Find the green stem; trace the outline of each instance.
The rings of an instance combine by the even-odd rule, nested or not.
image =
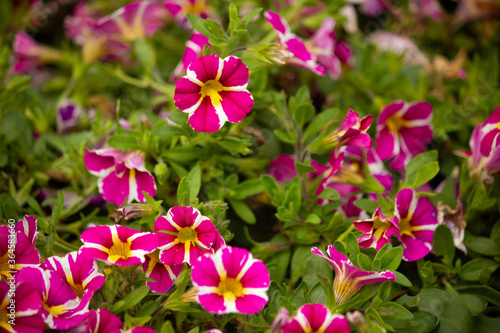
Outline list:
[[[347,230],[342,233],[338,238],[337,236],[337,240],[340,241],[344,240],[344,238],[346,238],[349,233],[351,233],[355,226],[353,225],[355,224],[351,224]]]

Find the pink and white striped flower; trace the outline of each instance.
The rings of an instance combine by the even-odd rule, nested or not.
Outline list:
[[[175,206],[170,209],[166,216],[161,216],[156,219],[154,231],[158,234],[158,247],[160,250],[159,257],[162,263],[166,265],[180,265],[185,262],[191,266],[200,255],[207,253],[213,253],[219,234],[215,227],[209,218],[202,215],[196,208],[192,207]],[[219,243],[219,247],[224,245]]]
[[[121,205],[126,202],[130,203],[134,200],[141,202],[147,201],[142,191],[144,191],[153,197],[156,193],[156,185],[153,176],[146,169],[144,163],[144,152],[140,151],[120,151],[110,148],[109,149],[87,150],[84,158],[86,166],[90,173],[99,177],[98,186],[99,192],[103,195],[104,199],[117,205]]]
[[[374,283],[378,283],[386,281],[395,281],[395,275],[390,271],[373,272],[365,271],[353,265],[351,261],[343,254],[338,251],[334,246],[329,245],[327,249],[328,258],[318,248],[314,247],[312,249],[312,253],[321,257],[331,264],[335,272],[335,277],[333,287],[336,305],[340,305],[349,299],[366,284]]]
[[[373,247],[378,251],[386,244],[391,242],[391,235],[397,232],[398,228],[394,221],[384,216],[379,205],[371,218],[353,221],[355,227],[364,233],[363,235],[358,238],[359,246],[364,248]]]
[[[60,330],[66,330],[74,327],[78,325],[86,319],[88,314],[88,304],[81,304],[79,297],[66,281],[63,280],[57,272],[31,267],[26,267],[19,271],[16,277],[18,282],[29,284],[37,293],[41,300],[41,307],[38,312],[50,328]]]
[[[262,261],[253,258],[249,251],[241,248],[227,247],[223,247],[214,254],[201,256],[193,267],[191,276],[194,287],[198,288],[197,300],[206,311],[217,314],[234,313],[238,313],[251,314],[259,312],[268,302],[268,297],[267,292],[270,282],[269,274],[265,265]]]
[[[481,154],[486,157],[490,156],[491,152],[494,147],[494,142],[495,144],[497,138],[500,134],[500,105],[485,121],[480,128],[481,135],[480,150]]]
[[[432,141],[433,132],[431,124],[432,116],[432,108],[430,104],[426,102],[421,102],[409,103],[402,101],[396,101],[384,108],[381,113],[377,121],[376,150],[378,154],[383,161],[393,158],[390,166],[395,170],[402,170],[409,161],[411,157],[419,154],[425,151],[427,143]]]
[[[398,226],[399,231],[395,234],[404,246],[403,259],[407,261],[416,261],[426,256],[431,251],[433,239],[434,231],[438,224],[437,217],[437,210],[426,197],[418,197],[415,190],[407,188],[400,190],[396,198],[396,207],[394,221]]]
[[[90,311],[88,317],[86,324],[87,332],[98,333],[156,333],[153,329],[145,326],[137,327],[132,328],[126,331],[122,329],[123,324],[119,317],[113,314],[107,310],[102,308],[98,308],[100,309]]]
[[[45,325],[43,318],[39,313],[42,303],[40,296],[28,283],[17,283],[14,290],[11,289],[10,284],[4,281],[0,281],[0,315],[0,333],[40,333],[44,331]]]
[[[211,133],[220,129],[226,121],[237,123],[243,120],[253,107],[254,101],[252,96],[246,88],[249,80],[249,72],[247,66],[238,58],[232,56],[222,59],[215,55],[207,55],[195,60],[188,66],[187,75],[179,79],[176,85],[174,97],[175,104],[180,110],[189,114],[189,122],[194,131]]]
[[[26,73],[31,69],[44,64],[57,62],[61,60],[63,56],[61,52],[48,46],[42,45],[37,42],[24,31],[19,31],[14,38],[13,51],[15,62],[11,69],[15,73]]]
[[[313,332],[336,333],[349,333],[351,332],[348,320],[343,315],[333,314],[329,311],[327,307],[321,304],[307,304],[300,307],[295,314],[291,317],[289,322],[283,327],[283,333],[306,333]]]
[[[129,266],[145,263],[145,255],[154,251],[158,245],[158,240],[157,235],[147,232],[143,232],[118,225],[102,226],[91,227],[82,233],[81,238],[84,244],[80,249],[80,254],[83,256],[104,261],[119,266]]]
[[[186,73],[189,66],[193,61],[200,57],[203,52],[204,46],[210,46],[209,38],[195,31],[191,36],[186,43],[184,53],[181,61],[175,69],[171,78],[172,81],[176,81],[184,73]]]
[[[97,264],[94,260],[84,256],[75,251],[69,253],[63,257],[54,256],[47,259],[41,266],[42,269],[52,271],[58,274],[63,280],[67,282],[79,298],[82,304],[88,304],[90,301],[93,295],[104,283],[104,275],[98,272],[98,268]]]
[[[160,261],[159,256],[158,249],[156,251],[150,254],[146,255],[146,261],[142,264],[146,277],[156,280],[153,282],[147,280],[146,284],[152,292],[156,292],[163,293],[167,292],[183,269],[183,265],[171,265],[173,266],[166,265]]]

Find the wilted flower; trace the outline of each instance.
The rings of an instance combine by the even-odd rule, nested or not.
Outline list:
[[[142,264],[146,277],[151,278],[155,282],[147,281],[146,284],[152,292],[158,292],[163,293],[168,291],[177,277],[181,272],[183,268],[183,265],[166,265],[160,261],[159,256],[158,249],[156,251],[150,254],[146,255],[146,261]]]
[[[269,173],[278,183],[282,184],[292,179],[298,175],[295,164],[295,160],[293,156],[285,154],[281,154],[274,160],[269,164]]]
[[[168,211],[167,215],[158,217],[155,222],[155,232],[158,233],[158,247],[160,250],[160,261],[166,265],[179,265],[185,262],[191,266],[200,255],[207,253],[213,253],[217,238],[218,232],[209,218],[202,215],[196,208],[192,207],[175,206]]]
[[[81,255],[94,259],[98,259],[114,265],[123,266],[130,266],[143,263],[145,262],[145,255],[154,251],[158,245],[158,239],[156,234],[146,232],[142,232],[119,225],[113,225],[111,226],[96,226],[88,229],[82,233],[81,238],[84,244],[80,249]]]
[[[269,274],[264,263],[259,260],[253,258],[251,254],[245,249],[230,247],[223,247],[214,254],[201,256],[194,265],[192,271],[192,278],[193,284],[198,290],[197,300],[206,311],[218,314],[235,313],[253,314],[258,312],[268,303],[268,297],[267,292],[270,282]]]
[[[141,217],[146,216],[151,216],[157,212],[154,207],[148,204],[129,204],[125,206],[116,209],[113,215],[117,223],[123,219],[125,220],[129,220],[133,218]]]
[[[350,260],[333,246],[329,245],[327,249],[327,253],[329,257],[325,256],[318,248],[314,247],[312,249],[312,253],[319,256],[329,262],[332,266],[335,272],[335,276],[333,288],[334,292],[336,305],[340,305],[349,299],[366,284],[372,283],[376,283],[395,280],[395,275],[391,271],[373,272],[366,271],[354,266]]]
[[[332,314],[327,307],[321,304],[307,304],[300,307],[297,311],[291,318],[291,319],[283,328],[283,333],[306,333],[313,332],[336,333],[351,333],[349,323],[343,315],[337,314]]]
[[[447,205],[446,205],[441,202],[439,202],[437,206],[437,216],[438,224],[443,224],[447,226],[451,231],[453,238],[455,247],[467,254],[467,249],[464,243],[465,229],[467,224],[464,218],[463,207],[462,202],[457,202],[455,209],[453,209]]]
[[[390,237],[393,233],[397,232],[398,228],[395,222],[383,215],[380,206],[379,206],[373,214],[372,218],[353,221],[355,227],[364,233],[363,235],[358,238],[359,246],[365,248],[372,247],[379,251],[385,244],[390,243]]]
[[[434,232],[437,225],[437,210],[426,197],[418,197],[415,190],[407,188],[399,191],[396,200],[396,207],[394,221],[398,226],[399,230],[396,235],[403,245],[404,249],[403,255],[403,259],[407,261],[416,261],[426,256],[431,251]]]
[[[185,50],[183,55],[182,60],[178,65],[174,71],[172,75],[172,81],[176,80],[184,73],[186,73],[190,63],[200,57],[202,53],[205,46],[210,46],[209,38],[199,33],[195,32],[191,36],[186,43]]]
[[[85,164],[90,173],[99,177],[98,185],[100,193],[103,195],[104,199],[117,205],[121,205],[125,202],[130,203],[134,200],[141,202],[147,201],[142,191],[144,191],[153,197],[156,193],[156,186],[153,176],[146,169],[144,163],[144,152],[140,151],[120,151],[111,149],[86,150],[85,155]]]
[[[211,133],[220,129],[226,121],[234,123],[242,121],[251,110],[254,103],[253,97],[247,89],[249,74],[248,69],[240,59],[232,56],[222,59],[215,55],[208,55],[197,59],[190,64],[187,71],[187,75],[178,80],[175,90],[174,99],[175,104],[180,110],[189,114],[189,122],[194,131]]]
[[[411,157],[422,153],[426,148],[426,144],[432,140],[433,132],[431,124],[431,120],[433,114],[431,105],[426,102],[421,102],[409,103],[402,101],[397,101],[390,104],[383,109],[377,121],[376,150],[380,158],[384,161],[394,157],[391,163],[391,167],[395,170],[400,170],[404,168],[409,161]]]
[[[13,53],[15,58],[15,62],[12,68],[13,72],[18,73],[25,73],[29,70],[43,64],[52,63],[60,61],[63,56],[61,52],[50,47],[42,45],[37,42],[24,31],[19,31],[14,38]]]

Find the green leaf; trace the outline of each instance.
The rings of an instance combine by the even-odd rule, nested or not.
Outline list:
[[[467,235],[465,239],[465,243],[467,247],[476,252],[485,255],[492,256],[496,256],[500,255],[500,245],[490,238],[482,237],[476,237],[471,235]]]
[[[203,25],[209,33],[210,34],[205,36],[216,39],[223,39],[227,38],[221,26],[216,22],[209,18],[203,20]]]
[[[354,264],[357,265],[357,257],[360,252],[358,241],[355,235],[352,232],[347,235],[346,244],[346,248],[349,254],[349,257]]]
[[[9,111],[3,115],[2,119],[1,128],[4,135],[8,143],[15,141],[23,132],[19,129],[24,129],[29,127],[27,122],[25,118],[22,114],[13,111]]]
[[[456,290],[460,292],[461,294],[466,293],[468,293],[476,295],[497,306],[500,306],[500,292],[488,286],[477,285],[475,286],[468,286],[456,287]]]
[[[279,200],[281,199],[282,200],[284,195],[283,191],[281,187],[274,178],[270,176],[265,174],[266,175],[262,175],[262,184],[266,192],[271,196]]]
[[[233,188],[233,191],[237,193],[233,196],[233,197],[237,199],[243,199],[250,196],[258,194],[264,191],[264,188],[262,180],[258,178],[253,178],[255,179],[249,179],[242,182],[237,185]]]
[[[330,200],[333,201],[338,200],[340,199],[340,195],[336,190],[329,188],[327,188],[321,192],[318,196],[318,198],[326,200]]]
[[[449,266],[452,266],[453,261],[455,254],[455,246],[453,238],[451,231],[447,226],[443,225],[438,225],[434,233],[433,240],[433,247],[434,251],[437,256],[444,256],[443,262]]]
[[[413,319],[413,315],[411,312],[401,305],[393,302],[389,302],[382,304],[382,307],[378,310],[385,318],[395,320],[411,320]]]
[[[306,103],[299,105],[295,110],[291,110],[294,118],[297,124],[301,127],[314,116],[315,112],[314,106],[310,103]]]
[[[387,251],[381,258],[381,265],[382,269],[387,269],[393,271],[397,270],[399,266],[402,259],[403,253],[403,249],[400,247],[396,247]]]
[[[271,258],[266,261],[266,266],[269,272],[270,277],[273,282],[281,282],[284,278],[288,268],[290,262],[291,252],[291,247],[287,247],[277,253]]]
[[[394,273],[396,278],[395,282],[403,286],[407,287],[411,287],[412,285],[412,284],[408,278],[404,275],[401,273],[397,271],[392,272]]]
[[[362,198],[355,201],[354,200],[354,205],[361,209],[366,211],[369,215],[373,214],[378,207],[379,205],[377,201],[369,200],[371,199]]]
[[[283,205],[284,206],[291,209],[292,210],[297,214],[299,213],[301,206],[301,196],[300,185],[297,178],[295,178],[296,182],[294,184],[292,180],[291,184],[291,187],[287,189],[284,200]]]
[[[279,130],[274,130],[274,133],[277,138],[282,141],[290,144],[295,145],[297,140],[295,132],[287,132]]]
[[[169,160],[171,160],[178,163],[182,163],[186,164],[194,160],[197,160],[202,154],[202,150],[198,148],[192,147],[175,147],[162,152],[162,156]]]
[[[234,210],[239,217],[244,221],[250,224],[255,224],[256,222],[256,218],[254,214],[247,204],[240,200],[237,200],[232,198],[228,198],[228,201],[230,205]]]
[[[188,180],[187,177],[183,177],[180,181],[177,191],[177,198],[180,206],[189,206],[191,201],[190,200],[191,195],[190,194],[190,185]]]
[[[139,303],[144,297],[146,297],[149,292],[149,287],[147,286],[142,286],[135,289],[128,294],[122,299],[123,303],[119,302],[116,302],[111,308],[111,312],[116,313],[114,314],[127,310],[132,307]]]
[[[370,259],[367,255],[363,253],[359,253],[357,256],[357,260],[359,267],[363,270],[368,271],[372,271],[373,267],[372,268],[372,263]]]
[[[485,310],[487,306],[487,302],[483,299],[478,296],[470,294],[461,294],[460,296],[470,312],[471,312],[472,316],[476,316],[480,314]]]
[[[493,272],[500,267],[500,264],[497,263],[489,259],[483,258],[478,258],[468,262],[462,266],[459,271],[459,276],[463,279],[467,281],[471,281],[488,280]]]
[[[386,319],[385,321],[393,327],[395,332],[416,333],[426,333],[433,332],[439,323],[439,318],[430,313],[425,311],[418,311],[413,313],[413,318],[408,320],[396,320]]]
[[[205,36],[211,38],[218,38],[218,35],[214,35],[205,25],[205,20],[202,18],[198,16],[188,13],[187,12],[186,16],[193,29],[196,30]]]
[[[325,126],[331,122],[335,120],[340,110],[334,108],[326,109],[317,115],[310,123],[307,127],[303,135],[303,140],[305,141],[311,136],[316,134]]]
[[[419,170],[426,165],[437,162],[438,154],[437,150],[431,150],[418,155],[411,160],[405,168],[406,172],[406,184],[415,187],[419,186],[414,186],[418,176]],[[429,180],[433,178],[436,175],[433,175]],[[425,175],[420,176],[425,178]],[[420,181],[424,178],[420,178],[419,181]]]
[[[243,17],[241,21],[238,23],[240,23],[239,25],[245,24],[243,25],[245,25],[252,21],[254,17],[260,13],[263,9],[264,8],[257,8],[255,9],[254,9]]]
[[[318,215],[314,214],[308,214],[305,221],[306,223],[315,224],[317,224],[316,225],[321,223],[321,219]]]
[[[240,18],[238,14],[238,10],[235,4],[234,3],[230,3],[229,8],[229,20],[230,18],[229,24],[229,28],[230,30],[234,30],[237,24],[240,20]]]
[[[311,257],[311,248],[308,246],[302,246],[295,249],[293,253],[290,265],[291,276],[290,279],[290,284],[295,284],[298,280],[300,278],[304,276],[306,272],[306,266],[308,258]]]
[[[176,137],[184,135],[187,135],[187,132],[184,128],[166,123],[164,123],[159,126],[155,126],[152,131],[152,134],[156,136],[163,137]]]
[[[197,197],[199,193],[201,186],[201,169],[199,165],[196,165],[189,173],[187,177],[188,183],[189,181],[190,193],[189,197],[190,199],[190,203],[192,203]]]
[[[109,137],[107,141],[110,146],[116,149],[123,151],[142,149],[135,137],[122,135],[114,135],[110,137]]]
[[[296,161],[295,164],[297,172],[300,175],[302,175],[308,172],[312,172],[317,170],[309,164],[311,163],[309,162],[303,163],[299,162]]]
[[[177,110],[168,115],[168,119],[177,124],[182,125],[186,124],[188,120],[188,114],[179,110]]]
[[[59,191],[55,204],[54,204],[51,216],[51,221],[52,227],[54,232],[55,231],[57,223],[58,223],[59,219],[64,207],[64,203],[65,195],[64,191]]]

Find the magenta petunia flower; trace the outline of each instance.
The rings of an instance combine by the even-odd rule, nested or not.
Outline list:
[[[26,73],[31,69],[43,64],[58,62],[62,59],[62,53],[59,51],[48,46],[42,45],[37,42],[24,31],[19,31],[14,38],[13,51],[15,62],[11,69],[15,73]]]
[[[144,326],[132,328],[126,331],[122,329],[123,324],[119,317],[113,314],[107,310],[102,308],[97,309],[89,311],[88,318],[85,327],[87,328],[86,332],[99,333],[156,333],[153,329]]]
[[[366,284],[372,283],[376,283],[395,280],[395,275],[391,271],[371,272],[362,270],[359,268],[354,266],[350,260],[345,255],[341,253],[333,246],[329,245],[327,249],[327,253],[329,257],[325,256],[320,250],[315,247],[312,248],[312,253],[321,257],[331,264],[335,272],[335,277],[333,287],[336,305],[340,305],[349,299]]]
[[[144,163],[144,152],[140,151],[120,151],[111,149],[86,150],[84,159],[86,166],[90,173],[99,177],[98,185],[100,193],[103,195],[104,199],[117,205],[121,205],[126,202],[130,203],[134,200],[141,202],[147,201],[142,191],[144,191],[153,197],[156,193],[156,185],[153,176],[146,169]]]
[[[254,101],[252,96],[246,88],[249,80],[249,72],[247,66],[238,58],[232,56],[222,59],[215,55],[207,55],[192,61],[187,70],[187,75],[179,79],[176,85],[174,99],[175,104],[180,110],[189,114],[189,122],[194,131],[211,133],[220,129],[226,121],[237,123],[243,120],[253,107]]]
[[[386,244],[391,242],[391,235],[397,232],[398,228],[394,221],[386,217],[382,214],[380,205],[373,214],[372,218],[353,221],[355,227],[364,233],[358,240],[359,245],[364,248],[373,247],[378,251]]]
[[[390,166],[395,170],[402,170],[409,161],[411,157],[419,154],[425,151],[427,143],[432,141],[433,132],[431,124],[432,114],[432,108],[429,103],[423,102],[408,103],[403,101],[396,101],[383,109],[377,121],[376,150],[378,154],[383,161],[393,158]]]
[[[145,263],[145,255],[154,251],[158,245],[158,240],[157,235],[147,232],[143,232],[118,225],[111,226],[101,226],[91,227],[82,233],[81,238],[84,244],[80,249],[80,254],[83,256],[104,261],[110,264],[121,266],[129,266]]]
[[[231,313],[238,313],[251,314],[259,312],[268,302],[268,297],[267,292],[270,282],[269,274],[265,265],[262,261],[253,258],[250,252],[244,249],[231,247],[226,247],[219,249],[214,255],[205,255],[200,257],[193,267],[191,275],[194,287],[198,288],[197,300],[206,311],[218,314]]]
[[[168,211],[167,215],[158,217],[155,222],[155,232],[158,233],[158,247],[160,250],[159,257],[162,263],[166,265],[179,265],[185,262],[191,266],[200,255],[207,253],[214,253],[218,232],[209,218],[202,215],[196,208],[192,207],[175,206]]]
[[[494,147],[494,143],[498,140],[496,140],[500,133],[500,105],[485,121],[480,128],[481,136],[480,147],[480,151],[482,155],[486,157],[490,156],[491,152]]]
[[[351,332],[348,320],[343,315],[333,314],[329,311],[327,307],[321,304],[307,304],[300,307],[295,314],[291,317],[289,322],[283,327],[283,333],[306,333],[313,332],[336,333],[349,333]]]
[[[146,284],[152,292],[166,293],[173,284],[178,275],[180,274],[183,268],[183,265],[173,265],[171,266],[163,264],[160,260],[158,250],[150,254],[146,255],[146,261],[142,264],[146,277],[156,280],[153,282],[147,280]]]
[[[63,280],[57,272],[46,270],[40,268],[26,267],[19,271],[16,277],[18,282],[29,284],[37,293],[41,300],[41,307],[39,311],[45,322],[50,328],[60,330],[66,330],[74,327],[78,325],[86,319],[88,314],[88,304],[82,306],[79,297],[66,281]]]
[[[333,131],[322,139],[322,145],[325,146],[334,146],[332,147],[347,146],[363,149],[371,149],[373,142],[370,136],[366,133],[372,121],[373,116],[369,115],[362,118],[359,117],[358,113],[351,109],[349,109],[342,123]]]
[[[89,303],[93,295],[104,283],[104,275],[98,272],[98,268],[97,264],[94,260],[84,256],[75,251],[69,253],[63,257],[54,256],[47,259],[41,266],[41,269],[53,271],[59,275],[63,280],[67,282],[79,298],[81,302],[81,306]]]
[[[295,158],[291,155],[285,154],[281,154],[274,160],[269,164],[269,170],[268,174],[272,176],[278,183],[282,184],[286,182],[291,180],[298,175],[295,164]]]
[[[174,21],[178,24],[187,29],[191,29],[192,27],[187,19],[186,14],[190,14],[198,16],[205,19],[206,18],[214,16],[213,11],[209,4],[209,1],[203,0],[164,0],[164,6],[174,18]]]
[[[434,231],[438,224],[437,217],[437,210],[426,197],[418,197],[415,190],[407,188],[400,190],[396,198],[396,207],[394,221],[398,226],[399,231],[395,234],[404,246],[403,259],[407,261],[416,261],[426,256],[431,251],[433,239]]]
[[[4,281],[0,281],[0,315],[0,333],[40,333],[44,331],[45,325],[43,318],[39,313],[42,303],[39,294],[29,284],[23,283],[17,283],[14,290],[11,289],[10,284]]]
[[[37,220],[34,216],[25,215],[22,220],[19,220],[13,228],[6,225],[0,226],[0,276],[11,277],[13,272],[18,271],[25,267],[37,267],[40,263],[40,255],[38,251],[35,247],[36,240],[38,235],[37,228]]]
[[[186,43],[184,53],[181,61],[176,68],[173,73],[171,79],[172,81],[176,81],[184,73],[186,73],[190,63],[200,57],[202,53],[205,46],[210,46],[209,38],[195,31],[191,36]]]

